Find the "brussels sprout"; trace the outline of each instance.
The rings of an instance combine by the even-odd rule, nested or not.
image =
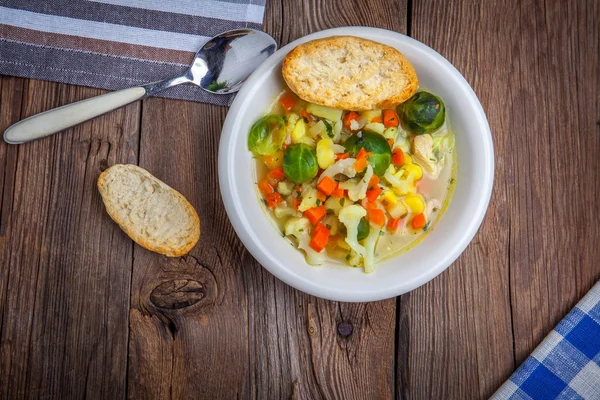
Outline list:
[[[358,227],[357,241],[361,241],[368,237],[368,236],[370,232],[370,226],[367,220],[363,217],[360,221]]]
[[[284,154],[284,158],[283,167],[286,177],[296,184],[300,184],[308,181],[314,178],[318,172],[318,164],[315,150],[308,145],[301,143],[291,145],[287,148]]]
[[[445,106],[442,100],[438,97],[428,92],[418,92],[405,102],[399,105],[397,110],[400,117],[409,129],[414,133],[418,135],[426,133],[430,133],[436,130],[442,126],[445,120]]]
[[[373,154],[367,158],[372,167],[375,174],[382,177],[385,173],[391,162],[391,151],[388,141],[381,135],[367,131],[356,134],[347,139],[344,146],[353,158],[363,147],[368,152]]]
[[[281,148],[285,139],[285,122],[282,117],[274,114],[272,114],[261,118],[252,126],[248,137],[248,146],[250,151],[259,155],[269,155],[274,153]]]

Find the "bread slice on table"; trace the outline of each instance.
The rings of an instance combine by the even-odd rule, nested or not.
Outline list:
[[[140,167],[133,165],[116,164],[106,170],[99,176],[97,184],[108,214],[121,228],[132,239],[141,246],[149,250],[171,257],[177,257],[188,253],[199,240],[200,232],[200,220],[195,210],[185,197]]]
[[[369,40],[351,36],[337,36],[311,41],[300,45],[287,54],[283,61],[282,73],[287,84],[299,97],[309,102],[338,109],[360,111],[378,108],[389,108],[404,102],[416,92],[419,82],[412,64],[397,49]]]

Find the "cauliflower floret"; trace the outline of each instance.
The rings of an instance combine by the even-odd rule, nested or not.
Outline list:
[[[275,207],[273,211],[277,219],[279,219],[287,217],[292,216],[296,217],[302,215],[298,213],[295,210],[288,206],[284,204],[286,203],[281,203]]]
[[[285,181],[280,181],[277,186],[277,191],[281,194],[285,196],[287,196],[291,194],[294,188],[294,184],[290,181],[284,180]]]
[[[364,257],[366,251],[364,247],[358,243],[358,226],[361,220],[367,213],[365,209],[358,205],[350,205],[342,208],[339,213],[338,220],[346,226],[347,234],[345,239],[348,244],[355,252]]]
[[[355,158],[346,158],[348,159],[339,160],[324,171],[319,178],[319,183],[326,175],[333,180],[336,175],[341,174],[345,175],[349,178],[356,176],[356,171],[354,167],[356,160]]]
[[[315,251],[309,245],[311,239],[309,234],[311,227],[311,225],[307,218],[292,218],[285,224],[285,235],[295,237],[298,243],[298,248],[304,251],[306,255],[306,260],[309,265],[320,265],[324,264],[325,260],[324,256],[322,254]]]
[[[356,185],[356,186],[348,190],[348,197],[353,201],[358,201],[365,198],[369,183],[370,180],[373,175],[373,170],[372,166],[368,163],[367,169],[363,177]]]
[[[343,199],[340,199],[333,196],[331,196],[326,200],[325,205],[326,209],[331,210],[336,214],[340,213],[339,212],[343,207]]]
[[[365,252],[364,259],[364,273],[370,273],[374,271],[375,257],[375,250],[377,242],[379,239],[381,230],[379,227],[371,225],[370,228],[370,233],[364,241]]]
[[[303,212],[311,208],[317,207],[317,189],[311,187],[302,192],[302,200],[298,208],[299,211]]]

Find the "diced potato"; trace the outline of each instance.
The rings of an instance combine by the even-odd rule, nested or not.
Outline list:
[[[365,119],[367,123],[371,123],[374,118],[378,117],[382,118],[382,111],[378,109],[372,109],[374,110],[362,111],[358,114]]]
[[[332,165],[335,161],[335,154],[331,147],[333,143],[332,139],[326,138],[327,139],[322,139],[317,143],[316,150],[317,160],[320,168],[325,169]]]
[[[342,114],[344,110],[335,109],[311,103],[309,103],[306,109],[307,112],[315,116],[326,119],[330,121],[336,122],[341,119]]]
[[[306,124],[303,119],[299,119],[296,123],[291,133],[292,144],[293,143],[300,143],[302,138],[305,137],[306,133]]]
[[[394,206],[388,208],[388,213],[389,213],[391,217],[395,219],[404,217],[408,212],[408,211],[405,205],[401,202],[397,202]]]
[[[389,127],[384,130],[383,135],[386,139],[390,139],[395,140],[397,136],[398,132],[398,128],[396,127]]]
[[[287,196],[291,194],[295,186],[292,182],[285,180],[278,182],[277,189],[277,191],[281,194],[285,196]]]
[[[364,129],[370,131],[383,135],[385,130],[385,127],[383,123],[369,123],[365,125]]]
[[[404,152],[404,165],[411,164],[413,163],[412,157],[407,153],[409,152]]]
[[[390,190],[386,190],[381,197],[380,200],[386,207],[391,207],[398,203],[398,197]]]
[[[420,195],[416,194],[417,195],[411,195],[404,198],[404,203],[413,214],[419,214],[423,212],[425,208],[424,200],[423,199]]]

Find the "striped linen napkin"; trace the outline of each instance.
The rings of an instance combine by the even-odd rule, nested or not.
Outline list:
[[[576,306],[555,328],[492,397],[493,400],[511,399],[600,399],[600,281],[592,289]]]
[[[239,28],[261,29],[265,0],[15,0],[0,0],[0,74],[34,78],[115,90],[156,81],[182,74],[192,61],[195,53],[211,37],[228,30]],[[224,105],[231,104],[232,95],[213,95],[191,85],[182,85],[165,91],[161,96]]]

